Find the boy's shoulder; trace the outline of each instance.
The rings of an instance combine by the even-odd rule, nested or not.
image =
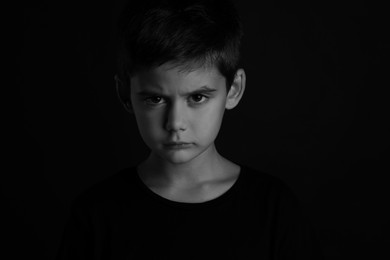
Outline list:
[[[91,185],[82,191],[75,199],[73,203],[77,206],[83,205],[84,206],[88,204],[91,205],[96,203],[100,203],[104,201],[111,200],[124,200],[129,198],[129,193],[133,190],[131,186],[135,183],[130,179],[136,172],[136,166],[124,168],[102,179]]]
[[[249,166],[241,165],[241,171],[249,186],[250,185],[255,187],[253,188],[260,189],[270,191],[272,190],[276,192],[283,192],[288,193],[292,192],[291,188],[288,186],[286,182],[279,177],[275,175],[254,168]]]
[[[248,167],[243,166],[243,173],[245,173],[243,176],[245,180],[245,185],[242,185],[243,189],[243,194],[247,195],[246,197],[253,202],[257,203],[258,200],[263,200],[269,212],[278,212],[281,210],[287,212],[287,211],[291,212],[301,214],[302,209],[302,205],[301,201],[297,195],[290,186],[284,180],[277,176],[261,171]]]

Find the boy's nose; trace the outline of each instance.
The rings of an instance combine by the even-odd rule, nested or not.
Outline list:
[[[168,109],[167,113],[166,126],[166,130],[170,132],[186,131],[186,125],[185,121],[186,119],[185,114],[185,110],[184,106],[180,106],[179,102],[174,102],[176,103],[171,103]]]

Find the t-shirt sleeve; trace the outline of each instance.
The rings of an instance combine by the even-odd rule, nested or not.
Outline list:
[[[57,250],[56,260],[77,260],[81,259],[86,260],[93,259],[93,239],[94,235],[91,223],[91,217],[90,211],[86,205],[79,200],[76,200],[71,207],[70,214],[66,223],[63,234],[58,251]]]
[[[295,195],[292,190],[287,187],[287,185],[281,185],[278,192],[274,218],[275,242],[274,259],[283,260],[324,260],[323,255],[316,231],[310,221],[308,215],[304,213],[303,208],[299,200]]]

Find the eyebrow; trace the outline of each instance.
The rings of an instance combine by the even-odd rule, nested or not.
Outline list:
[[[217,89],[211,88],[207,86],[203,86],[198,89],[184,94],[181,96],[189,96],[199,94],[208,94],[217,91]],[[154,96],[164,96],[160,91],[156,90],[143,90],[139,92],[138,91],[137,95],[143,97],[156,95]]]

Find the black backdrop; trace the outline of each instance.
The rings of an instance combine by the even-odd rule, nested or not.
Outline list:
[[[389,159],[388,96],[384,94],[389,85],[387,65],[389,58],[388,20],[384,6],[369,7],[362,1],[347,3],[323,1],[308,4],[292,1],[248,1],[237,2],[245,28],[242,65],[247,72],[247,89],[241,104],[236,109],[227,112],[217,144],[222,154],[235,161],[280,177],[294,190],[301,200],[319,234],[326,259],[383,259],[390,256],[389,219]],[[2,196],[4,207],[2,234],[7,240],[3,254],[12,253],[13,259],[36,256],[40,259],[52,259],[57,249],[71,201],[83,190],[114,173],[119,169],[136,163],[148,154],[140,137],[133,117],[122,108],[115,93],[113,77],[115,73],[114,46],[114,22],[122,1],[109,1],[102,3],[95,1],[43,1],[38,4],[34,2],[16,8],[23,29],[14,32],[22,38],[16,45],[17,83],[19,91],[17,98],[19,113],[15,117],[17,124],[12,152],[17,157],[12,169],[2,174]]]

